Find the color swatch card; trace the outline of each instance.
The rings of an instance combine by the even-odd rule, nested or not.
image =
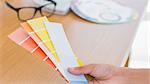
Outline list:
[[[36,33],[27,22],[23,22],[25,23],[21,23],[21,26],[25,29],[23,30],[27,30],[26,31],[29,35],[38,45],[45,53],[53,62],[57,67],[58,68],[59,67],[59,63],[55,58],[54,56],[48,49],[44,44],[44,42],[40,39]]]
[[[30,35],[28,36],[32,36],[31,37],[39,46],[47,55],[52,55],[52,54],[44,44],[44,43],[38,36],[27,22],[23,22],[25,23],[21,23],[21,27],[22,26],[25,31],[26,29],[26,32]]]
[[[44,22],[49,22],[47,18],[45,17],[41,17],[43,18],[39,18],[27,21],[30,25],[34,31],[39,37],[40,39],[44,41],[44,40],[48,40],[51,41],[51,40],[50,36],[51,37],[48,33],[45,26]],[[64,58],[62,57],[57,54],[57,55],[58,57],[56,59],[58,58],[60,60],[59,62],[61,63],[58,63],[58,66],[56,62],[56,65],[59,70],[67,80],[68,81],[70,82],[71,81],[74,82],[72,81],[77,81],[78,80],[79,83],[79,81],[82,82],[82,81],[77,79],[75,78],[76,77],[78,78],[78,77],[73,75],[68,72],[67,69],[69,66],[68,67],[64,66],[66,67],[62,66],[63,65],[67,63],[61,64],[64,62],[61,62],[60,58]],[[70,79],[67,77],[70,77],[63,73],[68,73],[69,75],[74,76],[74,79],[76,79],[76,80],[70,80],[72,79],[68,80]],[[77,61],[75,60],[78,58],[74,59],[75,62],[73,62],[78,64],[75,64],[79,66]],[[51,42],[51,44],[55,50],[55,48],[53,45],[53,42]],[[45,37],[49,37],[49,38],[45,38]],[[57,53],[57,51],[55,52]],[[81,79],[80,77],[79,79]],[[84,79],[84,76],[83,77]]]
[[[61,74],[65,72],[64,71],[61,67],[60,64],[60,60],[57,54],[57,52],[56,52],[52,42],[48,33],[45,27],[44,22],[47,21],[48,23],[48,19],[45,17],[41,17],[43,18],[32,19],[34,20],[29,20],[26,22],[30,25],[28,26],[32,26],[31,27],[36,35],[37,35],[49,50],[52,54],[53,52],[53,56],[49,55],[51,56],[48,55],[49,57],[53,62],[57,68],[61,73]],[[64,74],[63,77],[65,77],[66,78]],[[35,35],[34,36],[35,38]]]
[[[18,28],[18,29],[9,35],[8,37],[16,43],[24,48],[28,51],[32,53],[37,57],[40,59],[42,59],[42,60],[47,62],[54,68],[56,68],[52,61],[50,60],[44,52],[35,42],[27,33],[23,28]]]
[[[47,21],[49,20],[45,17],[41,17],[43,18],[32,19],[34,20],[28,20],[27,22],[38,36],[49,50],[50,52],[51,50],[51,54],[52,52],[54,56],[57,61],[60,62],[60,60],[56,52],[55,53],[55,49],[52,42],[51,42],[49,34],[48,36],[48,31],[47,33],[45,26],[43,22],[46,21]]]
[[[60,62],[60,64],[64,72],[64,73],[61,74],[65,75],[66,79],[68,80],[70,84],[87,84],[87,81],[85,77],[83,76],[85,75],[78,75],[80,76],[73,75],[71,74],[67,71],[68,67],[76,67],[80,66],[77,61],[77,59],[73,52],[71,47],[68,41],[64,31],[63,28],[63,26],[62,25],[58,23],[48,22],[44,22],[49,35],[50,35],[51,39],[51,41],[52,41],[56,51],[60,59],[61,64]],[[60,71],[62,71],[61,69]]]

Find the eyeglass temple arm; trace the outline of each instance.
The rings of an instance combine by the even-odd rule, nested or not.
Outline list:
[[[17,11],[17,8],[13,7],[12,5],[7,2],[5,2],[7,6],[16,11]]]
[[[55,1],[51,0],[47,0],[45,1],[50,1],[56,5],[57,3]]]

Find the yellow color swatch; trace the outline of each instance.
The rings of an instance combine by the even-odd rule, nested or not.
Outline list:
[[[52,53],[53,53],[54,56],[59,63],[60,61],[60,60],[56,52],[52,42],[48,33],[45,27],[44,22],[48,22],[49,21],[46,17],[42,17],[40,18],[29,20],[27,22],[32,28],[36,34],[37,34],[44,44],[50,51]]]

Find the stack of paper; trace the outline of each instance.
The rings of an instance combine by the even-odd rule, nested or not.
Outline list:
[[[45,61],[50,64],[53,68],[59,72],[62,77],[64,77],[67,82],[71,84],[87,84],[87,81],[84,75],[73,75],[71,74],[67,71],[68,67],[77,67],[83,65],[83,64],[74,54],[64,32],[62,24],[59,23],[49,22],[47,18],[46,17],[42,17],[40,18],[35,19],[31,20],[26,21],[28,22],[21,23],[21,26],[23,26],[19,28],[14,32],[9,35],[9,38],[19,45],[26,49],[27,50],[32,53],[36,56],[44,61]]]

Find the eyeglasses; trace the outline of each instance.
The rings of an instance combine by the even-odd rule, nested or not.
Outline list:
[[[17,8],[13,6],[7,2],[5,2],[7,6],[11,8],[13,10],[17,12],[18,19],[21,21],[25,21],[31,19],[33,19],[38,11],[39,11],[41,16],[45,16],[50,17],[52,14],[53,16],[54,11],[55,13],[56,5],[57,5],[55,1],[51,0],[46,0],[50,2],[46,4],[38,7],[25,7]],[[46,12],[47,11],[49,12]]]

